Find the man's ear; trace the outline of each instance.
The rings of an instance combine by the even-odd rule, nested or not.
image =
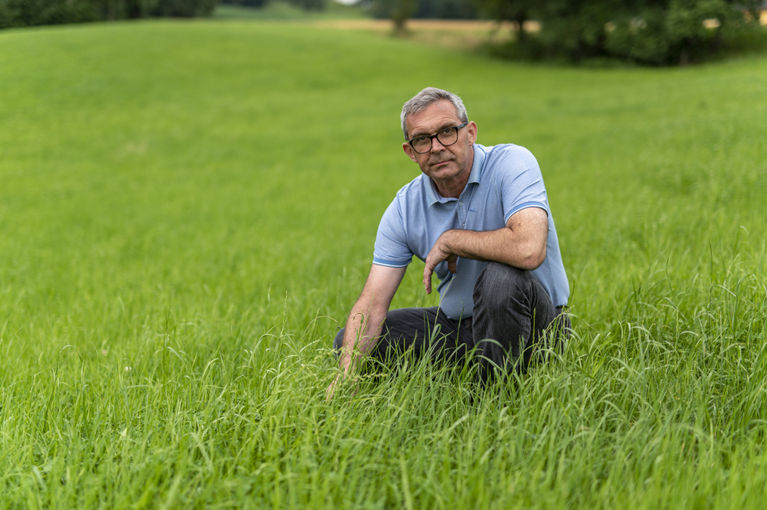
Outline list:
[[[417,162],[416,158],[415,153],[409,143],[405,142],[402,146],[404,151],[409,157],[412,161]]]
[[[470,121],[467,127],[467,131],[469,138],[470,143],[475,143],[477,138],[478,130],[477,124],[473,121]]]

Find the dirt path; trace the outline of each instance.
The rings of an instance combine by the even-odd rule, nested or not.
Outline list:
[[[407,22],[408,38],[416,41],[454,48],[471,48],[488,41],[501,42],[510,38],[512,33],[512,26],[509,22],[500,23],[493,21],[481,20],[434,20],[412,19]],[[349,19],[347,20],[319,20],[312,23],[321,26],[344,30],[368,30],[386,34],[391,33],[393,27],[391,20],[357,19]]]

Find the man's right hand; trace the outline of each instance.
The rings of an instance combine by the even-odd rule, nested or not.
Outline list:
[[[394,268],[373,264],[362,292],[352,309],[346,323],[339,365],[342,371],[326,389],[326,399],[330,401],[336,393],[340,384],[348,377],[356,378],[356,365],[359,357],[367,355],[377,343],[391,301],[406,271],[406,267],[398,267]]]
[[[358,382],[357,376],[351,376],[347,373],[339,373],[334,379],[331,383],[326,390],[326,401],[332,400],[338,391],[341,386],[345,384],[347,378],[352,378],[351,384],[353,389],[352,394],[356,393],[356,389]]]
[[[328,387],[326,390],[326,401],[330,401],[335,395],[338,386],[342,380],[342,374],[338,374]]]

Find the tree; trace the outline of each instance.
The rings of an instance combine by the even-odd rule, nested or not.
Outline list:
[[[73,23],[103,20],[133,19],[154,16],[180,16],[184,17],[201,16],[209,16],[217,4],[219,0],[0,0],[0,28],[16,26],[28,26]]]
[[[259,8],[264,7],[269,3],[269,0],[221,0],[221,3],[226,4],[241,5],[243,6]]]
[[[522,0],[481,0],[484,6],[501,18],[515,22],[518,30],[529,15],[541,22],[541,32],[527,38],[522,30],[514,48],[515,52],[534,58],[548,57],[565,58],[574,61],[598,57],[616,58],[652,65],[686,64],[717,51],[722,47],[724,35],[737,30],[742,24],[744,7],[753,9],[753,1],[711,0],[550,0],[536,4]]]
[[[157,16],[186,17],[209,16],[218,3],[218,0],[156,0],[156,6],[152,9],[151,14]]]
[[[535,8],[539,3],[534,0],[487,0],[482,3],[483,9],[486,14],[500,22],[503,21],[511,21],[514,33],[518,41],[525,41],[526,35],[524,28],[525,23],[530,20]]]
[[[315,10],[317,11],[325,9],[325,0],[289,0],[290,3],[304,10]]]
[[[392,20],[394,27],[395,34],[404,34],[406,31],[406,22],[415,12],[417,5],[417,0],[372,0],[370,7],[370,11],[375,17],[384,18],[388,18]]]
[[[475,0],[418,0],[416,3],[416,8],[412,18],[445,19],[472,19],[477,17],[477,8]]]

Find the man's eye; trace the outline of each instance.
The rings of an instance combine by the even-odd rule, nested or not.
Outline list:
[[[413,139],[413,143],[416,144],[423,144],[428,142],[429,141],[429,137],[422,135],[423,136],[418,136]]]
[[[453,131],[454,128],[452,127],[444,127],[446,128],[442,128],[438,133],[438,135],[443,136],[451,135]]]

